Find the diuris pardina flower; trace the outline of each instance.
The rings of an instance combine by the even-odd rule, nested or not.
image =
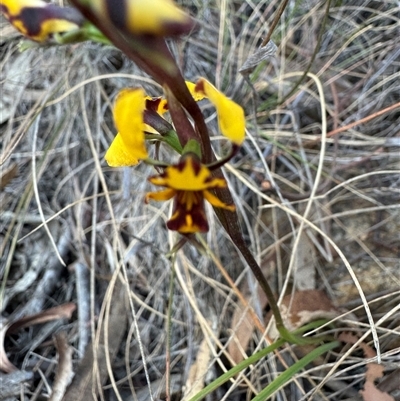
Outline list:
[[[193,28],[194,22],[188,15],[179,8],[170,0],[120,0],[117,5],[115,0],[89,0],[91,1],[80,0],[80,3],[92,11],[98,18],[105,19],[116,28],[126,33],[134,35],[175,36],[187,33]]]
[[[211,165],[206,165],[201,162],[200,155],[187,146],[183,149],[183,153],[177,164],[165,166],[163,173],[148,178],[152,184],[167,188],[158,192],[147,193],[146,200],[164,201],[174,198],[174,207],[173,214],[167,225],[170,230],[174,230],[184,234],[208,231],[208,225],[204,205],[206,200],[215,207],[233,211],[235,207],[221,201],[210,191],[227,186],[225,179],[213,177],[212,172],[231,158],[244,139],[245,133],[245,121],[243,109],[238,105],[219,91],[205,79],[201,78],[196,84],[189,82],[185,83],[194,99],[198,101],[205,98],[209,98],[216,108],[221,133],[233,142],[235,150],[221,162]],[[146,112],[155,112],[160,116],[169,110],[169,100],[162,98],[149,98],[141,88],[122,90],[117,97],[114,109],[114,118],[118,133],[107,152],[105,158],[110,166],[127,166],[137,164],[140,159],[149,161],[145,143],[145,132],[147,131],[144,117]]]
[[[210,169],[205,165],[201,163],[197,155],[193,153],[187,153],[182,156],[177,164],[166,167],[163,173],[149,178],[149,181],[155,185],[168,188],[158,192],[151,192],[146,195],[146,201],[150,200],[163,201],[174,198],[174,208],[172,216],[167,223],[167,227],[171,230],[186,234],[197,232],[205,232],[209,229],[204,206],[204,199],[215,207],[223,208],[232,211],[236,210],[234,205],[227,205],[219,200],[219,199],[209,191],[217,188],[225,188],[227,185],[224,179],[213,177]]]
[[[12,25],[26,37],[37,42],[43,42],[47,40],[55,34],[67,32],[77,29],[84,23],[84,19],[78,10],[70,7],[60,7],[56,5],[47,3],[41,0],[0,0],[0,11]]]

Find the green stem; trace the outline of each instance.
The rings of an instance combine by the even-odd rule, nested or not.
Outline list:
[[[147,132],[145,136],[146,140],[153,140],[163,142],[170,146],[173,150],[174,149],[177,153],[182,154],[183,149],[181,145],[178,137],[175,131],[172,130],[162,135],[156,134],[148,134]]]

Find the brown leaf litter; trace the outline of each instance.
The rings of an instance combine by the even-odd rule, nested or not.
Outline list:
[[[371,362],[366,365],[367,369],[365,375],[365,382],[363,390],[359,390],[362,396],[364,401],[395,401],[395,399],[386,392],[384,392],[377,388],[375,384],[375,380],[380,378],[383,376],[384,368],[383,364],[378,364],[374,362]],[[359,345],[362,350],[363,350],[365,358],[370,359],[376,357],[376,353],[371,346],[363,342],[362,341]],[[349,344],[355,344],[358,342],[359,338],[353,334],[347,333],[342,333],[339,338],[342,341]]]

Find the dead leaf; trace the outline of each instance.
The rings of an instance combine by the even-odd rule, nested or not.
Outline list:
[[[231,327],[233,334],[233,339],[229,342],[227,350],[232,359],[236,364],[242,361],[246,356],[246,351],[248,348],[249,343],[252,337],[255,326],[254,321],[249,312],[242,304],[238,304],[232,319]],[[268,301],[263,291],[259,287],[258,292],[258,300],[261,310],[264,310],[268,303]],[[251,300],[248,296],[247,302],[251,304]]]
[[[375,386],[375,380],[383,376],[384,366],[373,362],[367,364],[366,379],[363,390],[360,390],[360,394],[362,395],[364,401],[395,401],[395,399],[387,393],[380,390]],[[376,356],[376,352],[367,343],[361,342],[358,346],[363,350],[365,358],[371,359]],[[356,344],[360,338],[350,333],[342,333],[339,337],[340,340],[349,344]]]
[[[243,65],[239,70],[240,73],[244,75],[250,73],[257,67],[259,63],[269,58],[274,57],[277,49],[277,47],[273,41],[269,41],[265,46],[259,48],[248,57]]]
[[[211,358],[210,349],[207,340],[204,338],[200,345],[197,355],[195,363],[190,367],[188,378],[185,385],[186,390],[184,400],[186,400],[192,397],[204,388],[204,380],[209,368],[210,356]]]
[[[12,163],[7,167],[3,167],[1,171],[0,172],[0,190],[1,190],[16,176],[18,171],[18,167],[16,163]]]
[[[293,294],[289,294],[283,298],[280,309],[283,321],[287,329],[291,331],[301,327],[306,324],[319,319],[331,319],[339,316],[339,312],[332,302],[324,292],[319,290],[307,290],[303,291],[298,291]],[[271,318],[273,323],[267,335],[274,339],[278,337],[279,333],[275,325],[275,319],[270,312],[267,317],[267,322]]]

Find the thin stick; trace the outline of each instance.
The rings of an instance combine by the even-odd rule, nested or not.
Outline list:
[[[341,132],[345,131],[354,127],[360,124],[365,123],[388,112],[397,109],[395,108],[400,108],[400,102],[397,103],[392,105],[388,107],[370,115],[354,122],[342,127],[340,127],[334,130],[327,133],[327,137],[331,137]]]
[[[277,12],[277,13],[272,23],[267,35],[263,41],[261,47],[262,47],[266,46],[268,42],[269,42],[274,31],[286,7],[289,1],[290,0],[284,0],[281,5]]]
[[[167,319],[166,323],[167,327],[166,352],[166,400],[171,401],[170,386],[171,388],[171,350],[172,328],[172,319],[173,305],[174,285],[176,273],[175,268],[176,252],[173,257],[173,260],[171,264],[171,270],[169,290],[169,301],[167,313]]]

